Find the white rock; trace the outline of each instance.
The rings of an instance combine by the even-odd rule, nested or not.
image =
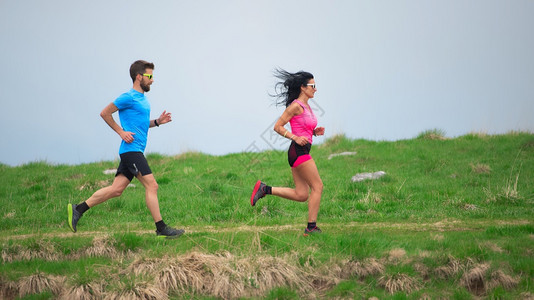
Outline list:
[[[357,153],[355,152],[341,152],[343,153],[339,153],[331,154],[329,155],[328,160],[331,160],[333,157],[340,156],[354,155]]]
[[[110,174],[115,174],[117,171],[117,169],[107,169],[103,171],[103,174],[109,175]]]
[[[352,182],[360,182],[369,179],[373,179],[371,180],[377,179],[387,174],[383,171],[376,171],[378,172],[370,173],[361,173],[354,175],[351,179]]]

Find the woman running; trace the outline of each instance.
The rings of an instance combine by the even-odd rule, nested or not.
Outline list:
[[[275,85],[276,97],[281,100],[276,104],[285,104],[286,109],[276,123],[274,129],[278,134],[292,141],[288,151],[288,159],[296,188],[278,187],[271,187],[258,180],[255,185],[251,197],[251,205],[255,206],[258,200],[269,194],[300,202],[308,201],[308,224],[303,236],[322,232],[316,224],[323,188],[323,184],[314,161],[310,154],[313,136],[324,135],[325,127],[317,127],[317,119],[307,102],[313,98],[316,91],[317,91],[313,74],[302,71],[293,74],[281,69],[275,71],[275,75],[280,81]],[[289,121],[291,128],[291,132],[283,128]]]

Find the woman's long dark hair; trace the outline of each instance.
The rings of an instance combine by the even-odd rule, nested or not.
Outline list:
[[[301,91],[300,87],[308,84],[309,80],[314,78],[312,74],[308,72],[302,71],[295,73],[291,73],[279,68],[277,68],[274,72],[275,77],[282,81],[277,82],[275,86],[275,94],[270,96],[276,97],[277,99],[276,105],[284,105],[287,107],[296,99],[299,97]]]

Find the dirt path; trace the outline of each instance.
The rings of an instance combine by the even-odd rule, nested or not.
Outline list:
[[[365,223],[353,222],[346,224],[320,223],[323,230],[334,231],[351,229],[356,230],[381,230],[404,231],[428,231],[433,232],[462,231],[474,231],[483,230],[489,226],[520,225],[534,224],[534,222],[527,220],[470,220],[466,221],[445,219],[434,223],[416,223],[410,222],[402,223],[380,222]],[[278,231],[299,231],[304,228],[302,224],[291,224],[289,225],[258,226],[252,225],[244,225],[233,227],[195,226],[190,226],[184,227],[186,233],[201,233],[205,232],[210,233],[255,232]],[[75,236],[103,236],[116,233],[112,231],[85,231],[81,230],[76,233],[71,233],[67,227],[65,230],[60,232],[8,235],[4,235],[0,236],[0,241],[13,240],[22,240],[36,237],[45,238],[65,238]],[[128,233],[145,234],[153,234],[154,230],[132,230]]]

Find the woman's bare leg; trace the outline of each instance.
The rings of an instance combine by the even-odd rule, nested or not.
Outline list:
[[[292,168],[292,172],[295,183],[295,189],[284,187],[272,187],[272,194],[284,198],[295,201],[303,202],[308,200],[308,207],[309,211],[308,218],[308,222],[316,222],[320,204],[323,188],[323,184],[318,172],[317,167],[313,159],[311,159],[303,163],[296,168]]]

